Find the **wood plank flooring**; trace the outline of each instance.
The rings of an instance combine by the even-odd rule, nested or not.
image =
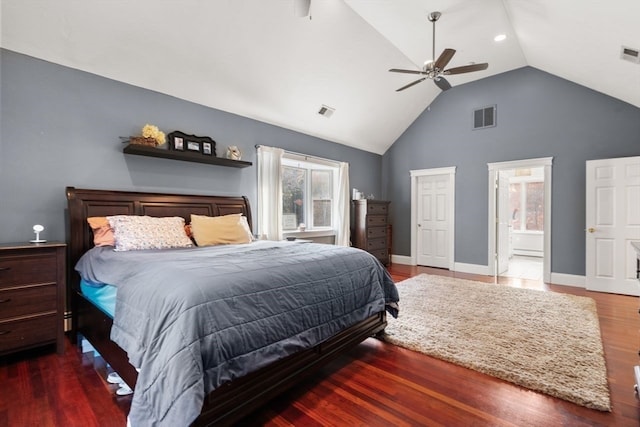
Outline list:
[[[243,425],[268,426],[567,426],[640,426],[640,405],[634,396],[633,366],[639,362],[637,351],[640,347],[638,298],[588,292],[583,289],[550,285],[519,279],[503,278],[499,281],[505,285],[533,288],[593,297],[597,304],[606,357],[613,408],[611,413],[599,412],[522,388],[500,380],[442,361],[372,339],[367,340],[323,369],[318,374],[273,401],[243,421]],[[124,426],[131,397],[118,397],[114,394],[116,387],[105,382],[106,368],[101,359],[82,354],[67,340],[64,356],[58,356],[51,348],[0,358],[0,426]],[[491,282],[493,277],[454,273],[445,270],[393,265],[388,269],[397,282],[424,272]]]

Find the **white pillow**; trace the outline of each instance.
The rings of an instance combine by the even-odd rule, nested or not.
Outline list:
[[[193,246],[191,239],[187,235],[184,228],[185,222],[183,218],[179,217],[158,217],[127,215],[119,215],[115,216],[108,216],[107,219],[114,232],[115,240],[115,251],[125,251],[149,249],[163,249],[170,248],[189,247]]]

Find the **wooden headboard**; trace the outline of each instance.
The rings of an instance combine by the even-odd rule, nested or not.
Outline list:
[[[180,216],[188,223],[192,214],[212,216],[218,216],[237,213],[241,213],[246,216],[250,227],[252,227],[251,211],[248,199],[244,197],[171,194],[102,190],[79,189],[67,186],[66,191],[68,206],[68,214],[69,224],[67,232],[69,274],[71,289],[77,290],[79,285],[79,278],[73,268],[81,256],[88,250],[93,247],[93,233],[87,222],[87,217],[118,215],[145,215],[157,217]]]

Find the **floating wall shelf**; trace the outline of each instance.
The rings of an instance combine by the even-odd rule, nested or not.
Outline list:
[[[126,154],[138,155],[145,156],[170,159],[214,165],[239,168],[243,168],[252,166],[252,162],[250,162],[239,160],[234,160],[212,156],[208,156],[201,153],[184,151],[178,151],[163,149],[148,146],[133,144],[129,144],[122,150]]]

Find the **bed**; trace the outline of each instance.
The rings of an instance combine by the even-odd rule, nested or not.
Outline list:
[[[80,336],[88,340],[104,359],[130,386],[135,387],[138,380],[138,371],[130,362],[130,356],[110,338],[115,319],[86,298],[82,293],[80,276],[74,269],[79,260],[93,248],[93,234],[86,218],[119,215],[144,215],[154,217],[183,217],[187,222],[192,214],[211,217],[242,213],[251,226],[251,211],[246,197],[168,194],[101,190],[77,189],[69,186],[66,191],[68,203],[69,292],[72,315],[72,337]],[[201,410],[192,425],[229,425],[245,417],[277,395],[307,377],[324,364],[368,337],[381,333],[386,325],[385,308],[394,314],[394,303],[398,301],[395,288],[385,291],[384,303],[373,311],[367,305],[367,316],[342,328],[320,342],[314,343],[307,348],[296,348],[293,353],[272,361],[267,365],[258,369],[222,382],[204,397]],[[303,244],[297,244],[296,252],[303,252]],[[350,247],[341,249],[355,251]]]

